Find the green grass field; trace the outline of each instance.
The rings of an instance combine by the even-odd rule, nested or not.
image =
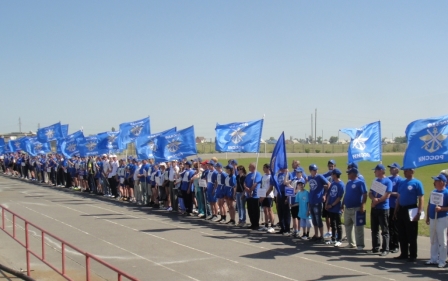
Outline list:
[[[425,192],[425,205],[424,209],[426,214],[426,208],[429,198],[430,192],[434,189],[432,177],[439,174],[441,170],[448,168],[447,165],[441,164],[437,165],[428,166],[417,169],[414,176],[423,183]],[[330,158],[322,157],[305,157],[299,159],[303,168],[307,171],[310,164],[316,164],[319,168],[321,173],[325,172],[328,170],[326,166],[328,160],[332,159],[336,161],[337,167],[344,171],[346,170],[347,157],[334,157]],[[370,188],[370,184],[374,179],[374,173],[372,169],[379,163],[371,162],[358,162],[360,173],[364,176],[368,191]],[[383,155],[383,159],[382,163],[386,166],[395,162],[402,164],[403,157],[399,155]],[[419,223],[419,234],[422,235],[429,236],[429,228],[422,219]],[[239,158],[237,163],[246,167],[252,162],[257,160],[253,158]],[[258,170],[262,173],[262,165],[269,162],[271,158],[260,158],[258,164]],[[370,198],[367,201],[367,227],[370,227]],[[342,174],[341,179],[346,183],[347,181],[347,175]],[[294,158],[289,157],[287,162],[291,163]],[[227,161],[224,159],[219,159],[222,164]],[[400,174],[403,178],[403,173]],[[293,169],[290,166],[289,169]]]

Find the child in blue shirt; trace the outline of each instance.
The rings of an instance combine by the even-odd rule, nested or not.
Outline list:
[[[302,235],[301,239],[306,240],[310,239],[309,238],[309,233],[310,229],[312,226],[312,220],[310,215],[309,202],[309,192],[303,188],[306,186],[303,180],[299,180],[297,186],[299,191],[296,195],[295,200],[295,202],[297,202],[299,206],[298,217],[300,220],[300,226],[302,229]]]

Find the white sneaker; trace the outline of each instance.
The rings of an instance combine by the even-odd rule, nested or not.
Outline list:
[[[325,244],[327,245],[331,245],[337,243],[335,241],[329,240],[330,241],[326,241]]]
[[[261,227],[257,230],[259,231],[263,231],[263,232],[268,230],[268,227],[267,229],[264,225],[263,227]]]
[[[328,232],[322,237],[327,238],[331,238],[332,234],[331,232]]]
[[[275,229],[271,227],[270,226],[267,230],[268,233],[275,233]]]
[[[447,263],[439,263],[438,266],[438,268],[444,268],[446,264]]]
[[[363,247],[359,246],[358,245],[357,250],[362,251],[363,249]]]
[[[337,247],[339,247],[343,244],[339,241],[337,241],[334,246]]]

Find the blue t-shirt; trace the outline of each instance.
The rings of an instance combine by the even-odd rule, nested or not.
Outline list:
[[[365,179],[362,174],[358,173],[357,178],[358,176],[358,179],[364,182],[365,182]]]
[[[228,175],[228,174],[224,172],[218,173],[220,172],[217,172],[216,181],[218,186],[224,185],[225,183],[225,179]]]
[[[302,190],[304,191],[301,191],[296,194],[295,201],[299,204],[299,208],[298,215],[300,219],[306,219],[311,218],[311,216],[307,216],[308,211],[309,193],[307,190]]]
[[[444,188],[446,189],[439,191],[437,189],[432,191],[432,193],[442,193],[443,195],[443,205],[439,207],[447,207],[448,205],[448,189]],[[430,202],[429,205],[429,218],[431,219],[435,219],[435,209],[436,205]],[[437,213],[437,218],[443,218],[447,217],[448,212],[446,211],[441,211]]]
[[[364,181],[358,180],[360,179],[356,179],[352,181],[348,181],[346,186],[344,199],[344,203],[346,208],[358,208],[361,206],[362,202],[362,198],[364,194],[367,194],[367,190]]]
[[[297,176],[295,171],[291,171],[293,172],[290,172],[290,180],[293,179],[295,179]],[[307,174],[306,174],[304,169],[301,167],[297,168],[300,169],[302,172],[302,176],[303,178],[307,178]]]
[[[227,176],[225,179],[225,185],[226,187],[230,187],[232,188],[236,186],[236,177],[233,173],[232,176],[228,175]]]
[[[145,164],[144,166],[143,164],[139,170],[139,175],[144,175],[146,171],[147,173],[149,169],[149,164]],[[140,182],[146,182],[146,178],[148,177],[142,176],[144,177],[139,177]]]
[[[392,183],[390,179],[386,177],[387,178],[379,179],[377,177],[376,181],[386,186],[386,193],[388,193],[392,192]],[[385,202],[378,203],[375,207],[375,209],[386,210],[390,209],[389,200],[389,198],[384,201]],[[370,191],[375,198],[380,198],[383,196],[372,190]]]
[[[412,180],[403,179],[399,184],[398,191],[400,198],[399,200],[400,206],[404,206],[413,205],[417,204],[417,198],[420,196],[424,195],[424,192],[422,183],[417,179],[410,179]]]
[[[286,195],[285,194],[285,187],[284,182],[286,174],[284,173],[278,173],[277,177],[278,187],[279,185],[279,190],[282,196]],[[290,176],[291,178],[291,175]]]
[[[345,187],[344,182],[340,181],[338,182],[332,182],[329,189],[328,188],[327,204],[331,205],[335,202],[337,198],[340,198],[341,200],[336,204],[328,210],[328,212],[335,213],[341,213],[341,212],[342,198],[344,194],[344,189]]]
[[[256,182],[256,186],[251,195],[250,198],[259,198],[258,195],[258,190],[260,189],[262,180],[262,176],[259,172],[255,172],[255,180],[254,177],[254,172],[253,174],[252,172],[247,175],[245,180],[245,184],[248,188],[252,188],[252,187]]]
[[[194,175],[194,170],[188,169],[190,170],[186,170],[182,173],[181,173],[180,177],[182,180],[180,189],[184,191],[186,191],[190,186],[190,181],[191,179]],[[193,186],[192,184],[191,186]]]
[[[398,192],[398,190],[399,182],[403,179],[398,175],[396,176],[390,176],[389,178],[392,182],[392,192]],[[389,201],[390,208],[395,208],[396,204],[397,197],[391,195]]]
[[[328,181],[321,175],[316,175],[315,177],[311,176],[308,176],[308,181],[310,188],[309,202],[311,205],[321,203],[323,202],[324,190],[325,192],[324,185],[328,185]]]

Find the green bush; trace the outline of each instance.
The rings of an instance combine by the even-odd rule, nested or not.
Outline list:
[[[325,153],[329,153],[328,154],[333,152],[329,150],[326,150]]]
[[[310,149],[306,148],[305,151],[305,153],[310,153]]]
[[[316,148],[315,153],[320,153],[320,151],[321,150],[317,149]]]

